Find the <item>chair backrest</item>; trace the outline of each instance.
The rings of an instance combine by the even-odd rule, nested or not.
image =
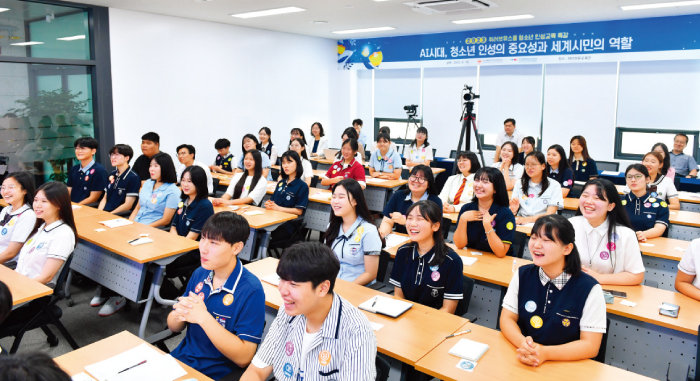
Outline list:
[[[383,250],[380,253],[379,263],[378,265],[376,282],[383,282],[385,281],[387,270],[390,259],[390,254]]]
[[[568,196],[568,197],[573,198],[579,198],[583,190],[583,187],[585,183],[575,181],[572,187]]]
[[[385,360],[377,355],[375,360],[376,374],[377,374],[375,380],[378,381],[387,381],[389,377],[390,371],[390,364]]]
[[[474,280],[466,276],[463,276],[463,299],[459,301],[459,302],[455,311],[455,315],[460,316],[464,315],[468,310],[469,305],[475,282]]]
[[[619,171],[619,162],[605,161],[596,161],[596,165],[598,170],[611,171]]]
[[[65,292],[65,286],[70,270],[70,265],[73,258],[73,253],[67,259],[64,264],[60,271],[58,278],[57,278],[53,293],[55,301],[61,300],[65,298],[66,293]]]
[[[450,153],[449,158],[455,159],[457,156],[457,151],[455,150],[451,150]]]
[[[695,375],[695,379],[696,381],[700,381],[700,336],[696,336],[696,340],[697,338],[698,342],[696,346],[696,362]],[[700,324],[698,327],[700,333]]]
[[[525,247],[528,241],[528,236],[524,233],[515,230],[513,242],[507,255],[519,258],[523,258],[524,252]]]

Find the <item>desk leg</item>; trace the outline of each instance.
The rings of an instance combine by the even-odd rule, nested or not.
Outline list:
[[[257,258],[259,259],[263,259],[267,257],[267,252],[269,244],[270,238],[271,233],[266,230],[262,232],[262,237]]]
[[[160,283],[161,283],[164,276],[165,265],[159,265],[156,269],[154,273],[152,282],[149,290],[147,299],[143,314],[141,320],[139,328],[139,337],[143,339],[145,336],[145,332],[147,324],[151,309],[153,304],[155,291]]]

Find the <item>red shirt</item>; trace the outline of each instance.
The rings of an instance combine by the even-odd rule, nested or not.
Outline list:
[[[350,178],[354,179],[359,182],[360,181],[365,182],[365,171],[364,167],[360,163],[353,159],[351,163],[347,165],[343,165],[343,160],[341,159],[333,164],[328,170],[326,174],[327,178],[341,177],[346,178]]]

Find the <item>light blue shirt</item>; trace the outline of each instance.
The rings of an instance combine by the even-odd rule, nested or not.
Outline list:
[[[378,148],[373,152],[371,156],[369,165],[376,171],[387,173],[392,173],[396,169],[402,169],[402,163],[401,156],[397,152],[390,148],[386,155],[382,156]]]
[[[269,156],[265,153],[264,152],[260,151],[262,159],[262,168],[265,169],[265,168],[269,169],[271,165],[271,162]],[[244,165],[243,161],[244,161],[245,154],[242,154],[238,162],[237,168],[244,170]],[[273,181],[271,174],[271,171],[268,171],[267,180],[269,181]]]
[[[150,224],[162,218],[166,208],[177,209],[181,193],[176,184],[172,183],[165,183],[154,191],[153,188],[155,184],[155,180],[149,179],[143,185],[139,193],[139,210],[134,221],[145,224]]]
[[[353,281],[360,275],[365,272],[364,259],[365,255],[379,255],[381,251],[382,243],[377,229],[375,225],[358,217],[353,225],[349,228],[347,233],[343,231],[342,224],[339,228],[339,235],[334,241],[331,247],[338,258],[340,262],[340,269],[338,277],[348,281]]]

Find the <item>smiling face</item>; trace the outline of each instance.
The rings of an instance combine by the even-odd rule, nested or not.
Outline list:
[[[21,186],[13,177],[9,177],[4,180],[0,189],[3,198],[7,203],[12,205],[24,203],[23,202],[27,192]]]
[[[295,140],[293,139],[301,138],[301,135],[298,130],[294,129],[296,130],[292,130],[290,134],[290,140]]]
[[[679,135],[679,136],[674,137],[673,151],[676,153],[681,153],[685,148],[687,144],[687,139],[684,137]]]
[[[513,151],[511,144],[507,144],[501,147],[500,155],[501,161],[512,161],[515,154]]]
[[[355,214],[355,209],[357,202],[353,198],[347,191],[343,186],[336,186],[333,192],[331,200],[331,207],[335,215],[339,217],[343,217]]]
[[[77,146],[74,150],[76,158],[80,161],[82,161],[91,160],[97,149],[93,149],[88,147]]]
[[[254,170],[255,166],[255,160],[252,153],[248,152],[244,157],[244,168],[249,171]]]
[[[298,282],[281,279],[279,283],[278,288],[284,304],[286,314],[290,316],[306,315],[314,311],[323,297],[327,295],[330,285],[329,281],[324,281],[315,288],[312,285],[311,281],[303,282]]]
[[[471,169],[471,160],[468,160],[470,159],[466,157],[462,157],[458,159],[457,163],[459,171],[465,176],[469,176]]]
[[[494,186],[492,182],[488,178],[484,173],[479,179],[474,178],[474,193],[477,198],[481,200],[486,201],[493,199],[495,192]]]
[[[660,171],[663,165],[663,163],[659,162],[658,158],[652,155],[646,155],[643,159],[642,163],[647,169],[651,177],[656,177],[656,176]]]
[[[257,148],[257,146],[256,142],[252,139],[248,138],[244,138],[243,143],[243,148],[247,151],[252,150]]]
[[[536,180],[541,179],[546,165],[539,162],[539,160],[534,156],[527,156],[525,163],[525,170],[528,176],[532,179]]]
[[[289,148],[294,151],[298,153],[301,158],[301,153],[304,149],[304,148],[297,140],[293,140],[289,147]]]
[[[555,239],[549,238],[544,232],[544,227],[538,232],[532,232],[528,245],[534,264],[543,268],[564,269],[565,265],[566,256],[570,254],[573,248],[573,244],[564,245],[563,243]]]
[[[33,208],[37,218],[50,221],[58,219],[59,213],[59,208],[48,200],[43,190],[39,190],[35,196],[33,204]]]
[[[549,149],[547,152],[547,157],[546,155],[547,163],[553,168],[559,168],[559,164],[561,160],[561,157],[556,149]]]
[[[259,132],[259,138],[261,143],[263,144],[267,144],[267,141],[268,143],[270,137],[266,132],[265,130],[261,129]]]
[[[429,185],[427,180],[423,172],[418,171],[413,175],[409,176],[408,186],[410,191],[414,194],[421,195],[427,191]]]
[[[656,146],[653,150],[654,152],[658,152],[662,157],[663,158],[665,159],[665,153],[662,147],[660,146]]]
[[[605,198],[598,197],[596,185],[588,185],[583,191],[579,199],[580,203],[579,208],[582,214],[589,222],[594,227],[599,225],[604,222],[607,217],[607,213],[613,210],[616,204],[608,202]]]
[[[318,124],[314,124],[311,129],[311,132],[314,137],[320,137],[320,126],[319,128]]]
[[[190,172],[185,172],[182,176],[180,184],[181,186],[182,191],[186,196],[196,195],[196,188],[194,184],[192,183],[191,176]]]
[[[521,148],[524,154],[526,154],[526,155],[533,151],[534,148],[532,144],[526,139],[524,139],[521,143]]]
[[[421,215],[419,207],[414,207],[406,217],[406,227],[410,240],[414,242],[424,242],[433,239],[433,233],[440,229],[440,222],[432,223]]]
[[[343,158],[346,162],[350,162],[355,156],[357,152],[353,150],[349,142],[346,142],[348,143],[342,145],[341,152]]]
[[[376,145],[377,149],[382,153],[386,153],[388,150],[390,146],[390,142],[385,139],[382,138],[382,139],[377,140]]]

